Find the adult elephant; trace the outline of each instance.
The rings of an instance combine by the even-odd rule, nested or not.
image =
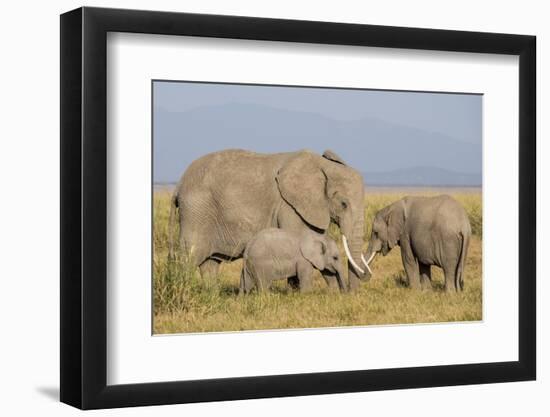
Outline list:
[[[349,289],[357,289],[360,279],[370,279],[370,271],[361,264],[364,226],[364,189],[362,177],[358,171],[348,166],[334,152],[326,151],[322,156],[307,150],[288,153],[262,154],[241,150],[227,150],[209,154],[194,161],[182,176],[173,194],[170,218],[170,254],[173,255],[173,231],[175,224],[176,209],[179,208],[180,246],[199,267],[202,277],[217,274],[220,262],[240,258],[249,240],[260,230],[271,227],[300,231],[307,228],[323,235],[327,233],[331,219],[339,226],[349,264]],[[325,279],[330,286],[337,286],[335,278],[327,275]]]

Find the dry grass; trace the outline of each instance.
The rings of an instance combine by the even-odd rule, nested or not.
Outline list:
[[[241,266],[241,261],[223,264],[218,279],[207,285],[196,270],[188,267],[184,259],[174,262],[167,261],[169,199],[171,194],[165,190],[157,190],[154,197],[154,256],[153,261],[154,321],[154,334],[173,333],[250,330],[292,328],[333,327],[359,325],[461,321],[473,321],[482,319],[482,206],[480,190],[450,190],[444,191],[454,196],[465,208],[470,218],[474,235],[471,242],[465,273],[465,290],[461,293],[446,294],[443,290],[443,275],[439,268],[433,267],[434,291],[417,291],[407,288],[399,250],[395,249],[385,257],[378,256],[373,264],[373,278],[367,283],[363,283],[359,291],[350,295],[329,290],[319,274],[316,280],[315,289],[311,293],[303,294],[290,290],[283,281],[278,282],[271,292],[263,295],[253,294],[243,297],[237,296]],[[384,190],[371,190],[367,195],[365,242],[370,233],[370,221],[377,210],[407,194],[412,194],[409,190]],[[442,190],[415,190],[423,195],[439,194]],[[338,235],[337,227],[331,227],[331,234]]]

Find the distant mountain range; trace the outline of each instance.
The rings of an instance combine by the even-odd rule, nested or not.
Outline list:
[[[482,182],[482,178],[481,174],[474,174],[460,173],[439,168],[429,167],[414,167],[382,172],[363,172],[362,174],[366,184],[374,186],[424,186],[447,187],[469,186],[474,187],[481,186]]]
[[[331,149],[341,156],[347,163],[364,173],[366,184],[395,185],[479,185],[481,181],[481,145],[440,133],[402,125],[375,118],[345,121],[332,119],[319,114],[286,110],[252,104],[231,104],[206,106],[183,112],[172,112],[162,108],[155,108],[154,127],[154,182],[159,183],[175,183],[190,163],[197,158],[213,151],[231,148],[238,148],[267,153],[291,151],[309,149],[321,153],[326,149]]]
[[[415,167],[382,172],[361,172],[367,186],[400,186],[447,187],[480,187],[482,184],[482,178],[481,174],[474,174],[460,173],[443,169],[431,167]],[[174,185],[176,181],[166,182],[157,181],[156,185]]]

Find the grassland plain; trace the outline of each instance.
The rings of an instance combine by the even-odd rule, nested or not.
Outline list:
[[[465,290],[461,293],[446,294],[443,290],[443,274],[439,268],[432,267],[434,291],[417,291],[407,288],[399,248],[394,249],[385,257],[378,255],[372,265],[373,277],[356,292],[343,294],[328,289],[320,274],[315,278],[315,288],[311,293],[301,294],[288,288],[284,281],[277,282],[271,292],[264,294],[252,294],[242,297],[237,294],[242,261],[222,264],[218,279],[207,285],[202,279],[198,271],[188,266],[181,254],[175,262],[168,262],[168,219],[171,191],[167,188],[159,188],[154,191],[153,214],[153,333],[158,334],[198,332],[353,326],[460,321],[476,321],[482,319],[482,201],[480,189],[411,189],[371,188],[367,190],[366,199],[364,240],[366,249],[372,218],[379,209],[406,195],[417,194],[423,195],[450,194],[460,202],[467,211],[473,229],[465,273]],[[331,225],[330,234],[338,239],[338,227]]]

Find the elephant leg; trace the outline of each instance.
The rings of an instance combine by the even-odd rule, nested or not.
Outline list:
[[[298,215],[294,209],[287,204],[283,204],[278,213],[277,222],[277,226],[282,229],[298,232],[309,231],[309,227],[304,222],[302,218]],[[323,278],[330,289],[338,289],[339,287],[336,277],[322,274]],[[293,289],[299,289],[299,279],[292,277],[287,279],[288,285]],[[326,233],[320,233],[320,235],[326,235]]]
[[[453,291],[457,291],[460,289],[460,285],[458,285],[457,278],[460,279],[457,275],[457,267],[460,261],[460,255],[461,251],[462,239],[460,239],[456,236],[444,236],[442,251],[442,266],[445,278],[445,290],[448,292]]]
[[[271,288],[272,271],[270,266],[260,265],[253,265],[249,271],[250,281],[250,285],[256,288],[257,293],[264,293]]]
[[[304,293],[308,292],[312,290],[312,277],[313,267],[307,263],[303,262],[305,263],[297,265],[297,276],[299,281],[300,287],[300,293]]]
[[[358,291],[361,282],[353,273],[352,274],[348,268],[348,270],[349,290],[353,292]]]
[[[445,279],[445,291],[448,292],[457,291],[456,280],[456,264],[452,263],[449,262],[443,266],[444,275]]]
[[[321,273],[322,276],[324,280],[328,286],[330,290],[334,290],[338,291],[339,289],[338,281],[336,277],[334,275],[326,273]]]
[[[268,280],[267,280],[263,277],[260,276],[256,278],[256,289],[258,293],[264,293],[268,290],[270,289],[270,285]]]
[[[294,290],[298,290],[300,287],[299,281],[298,277],[291,277],[287,279],[287,282],[291,289]]]
[[[419,268],[419,264],[417,259],[414,255],[409,241],[404,239],[401,243],[401,252],[403,265],[407,276],[410,288],[416,289],[420,289],[421,285],[420,283]]]
[[[209,258],[212,253],[211,248],[199,239],[201,233],[191,230],[182,226],[180,229],[180,249],[182,256],[182,262],[191,267],[198,267],[203,278],[213,270],[217,273],[215,262],[215,260],[210,260]]]
[[[457,289],[457,291],[464,291],[464,260],[461,260],[462,264],[457,267],[456,275],[455,280],[455,285]]]
[[[243,269],[241,273],[240,284],[240,289],[239,293],[240,295],[245,294],[249,294],[255,286],[254,281],[250,275],[251,274],[247,271],[245,266],[243,266]]]
[[[426,289],[430,289],[432,288],[431,277],[431,267],[432,266],[421,263],[419,263],[420,281],[421,287],[423,290]]]
[[[241,296],[249,293],[247,279],[248,281],[248,277],[246,275],[245,267],[243,266],[240,277],[239,292],[239,296]]]
[[[242,271],[241,270],[239,289],[239,295],[241,296],[249,292],[245,290],[245,272],[244,267]]]
[[[211,283],[215,281],[218,275],[221,261],[220,260],[211,258],[212,253],[214,252],[212,247],[197,238],[203,234],[194,231],[184,230],[180,238],[181,243],[180,243],[185,262],[190,266],[195,266],[199,268],[202,279],[207,283]]]
[[[220,263],[222,263],[218,260],[209,258],[202,262],[199,267],[201,276],[206,283],[209,284],[216,282],[219,273]]]

